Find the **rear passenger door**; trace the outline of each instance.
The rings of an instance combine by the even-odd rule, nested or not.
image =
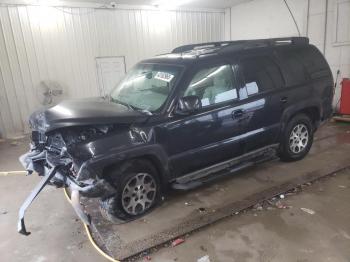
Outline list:
[[[243,139],[244,152],[248,152],[271,144],[276,143],[280,128],[280,123],[285,101],[283,90],[285,83],[279,67],[271,55],[257,55],[253,56],[248,56],[239,58],[241,75],[244,83],[244,87],[240,92],[241,107],[244,113],[244,117],[241,122],[241,126],[244,134]]]
[[[283,91],[286,99],[284,106],[285,111],[284,114],[286,116],[293,114],[296,110],[300,110],[307,107],[314,106],[314,102],[319,98],[313,91],[314,90],[312,82],[308,73],[307,72],[302,59],[298,56],[302,54],[301,53],[302,49],[296,48],[282,49],[276,51],[276,56],[281,66],[282,72],[284,76],[286,83],[285,87]]]

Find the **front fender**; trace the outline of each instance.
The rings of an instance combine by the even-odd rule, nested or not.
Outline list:
[[[83,161],[77,175],[77,181],[83,181],[92,178],[101,177],[106,167],[120,163],[130,159],[139,158],[147,158],[155,162],[156,166],[165,178],[165,181],[170,178],[168,156],[162,146],[156,143],[154,128],[148,128],[142,129],[136,128],[131,128],[126,132],[106,136],[97,140],[89,142],[76,148],[75,150],[85,157],[89,154],[89,157]]]

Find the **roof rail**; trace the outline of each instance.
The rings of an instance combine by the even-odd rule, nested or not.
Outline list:
[[[195,44],[186,45],[180,46],[174,49],[173,49],[171,53],[181,53],[189,51],[196,49],[205,48],[212,48],[219,47],[227,45],[234,43],[234,41],[222,41],[220,42],[210,42]]]
[[[171,51],[174,53],[181,53],[186,52],[197,49],[218,48],[218,52],[222,52],[234,49],[245,49],[261,47],[275,46],[286,45],[305,45],[309,44],[309,39],[306,37],[288,37],[284,38],[275,38],[267,39],[245,40],[232,41],[212,42],[195,44],[187,45],[180,46]]]

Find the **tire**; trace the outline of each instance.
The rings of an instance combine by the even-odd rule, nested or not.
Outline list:
[[[307,115],[303,114],[298,114],[291,119],[288,123],[283,133],[279,152],[279,156],[281,160],[286,162],[297,161],[303,159],[308,153],[312,145],[313,141],[313,135],[314,129],[313,124],[311,120]]]
[[[101,215],[106,219],[114,223],[120,223],[129,221],[141,217],[153,209],[159,202],[161,193],[160,183],[158,173],[155,167],[148,160],[133,160],[126,163],[110,172],[107,176],[116,189],[116,194],[104,199],[100,199],[100,207]]]

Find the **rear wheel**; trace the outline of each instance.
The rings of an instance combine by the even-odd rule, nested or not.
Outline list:
[[[160,194],[160,185],[157,171],[151,163],[145,160],[134,160],[125,164],[121,167],[113,171],[108,175],[117,190],[116,194],[100,201],[100,206],[101,214],[107,219],[113,222],[121,222],[131,220],[139,217],[147,213],[158,203]]]
[[[312,122],[308,116],[304,114],[298,114],[290,120],[284,132],[280,148],[279,157],[280,155],[281,160],[286,161],[296,161],[301,159],[305,157],[309,151],[312,145],[313,141],[313,126]]]

